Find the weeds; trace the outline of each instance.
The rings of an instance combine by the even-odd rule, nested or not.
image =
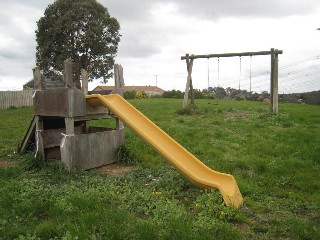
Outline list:
[[[176,113],[180,115],[190,115],[188,116],[195,115],[199,115],[204,114],[196,107],[194,107],[190,105],[186,105],[188,106],[184,108],[181,108],[177,109]]]
[[[124,144],[122,145],[121,145],[115,150],[115,154],[118,160],[119,161],[123,163],[130,164],[139,164],[137,163],[141,162],[141,158],[140,160],[137,155]]]
[[[47,163],[41,156],[37,155],[36,156],[32,153],[27,153],[29,154],[25,154],[24,158],[22,158],[19,162],[19,166],[25,171],[38,171],[44,168]]]

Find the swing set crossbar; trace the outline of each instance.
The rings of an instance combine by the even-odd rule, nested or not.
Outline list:
[[[249,52],[231,53],[214,54],[202,55],[192,55],[186,54],[186,55],[181,57],[181,60],[190,59],[208,58],[212,58],[229,57],[234,57],[239,56],[239,57],[243,56],[247,56],[266,55],[271,55],[272,53],[277,54],[282,54],[283,52],[284,51],[280,50],[275,49],[274,51],[267,51]]]

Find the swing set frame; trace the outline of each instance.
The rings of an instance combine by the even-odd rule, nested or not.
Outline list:
[[[189,91],[191,91],[191,103],[192,107],[195,107],[194,94],[192,80],[192,73],[193,63],[194,59],[207,58],[207,59],[212,58],[231,57],[235,57],[250,56],[250,57],[258,55],[271,55],[271,61],[270,84],[270,92],[271,96],[270,101],[270,111],[274,113],[278,113],[278,55],[283,53],[284,51],[272,48],[268,51],[248,52],[232,53],[212,54],[204,55],[191,55],[187,54],[181,57],[181,60],[186,60],[188,76],[187,75],[187,80],[185,93],[183,103],[183,108],[186,108],[187,106]]]

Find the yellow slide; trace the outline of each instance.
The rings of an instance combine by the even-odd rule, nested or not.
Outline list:
[[[113,94],[103,96],[99,94],[95,94],[91,95],[87,95],[86,98],[87,103],[92,107],[106,107],[115,115],[149,144],[153,148],[184,175],[193,183],[198,186],[205,189],[218,188],[222,194],[225,204],[237,207],[242,203],[243,199],[236,182],[233,176],[215,171],[209,168],[184,148],[162,130],[144,115],[119,95]]]

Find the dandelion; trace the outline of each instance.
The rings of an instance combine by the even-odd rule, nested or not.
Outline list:
[[[220,213],[221,218],[222,217],[226,216],[225,215],[225,214],[222,210]]]

